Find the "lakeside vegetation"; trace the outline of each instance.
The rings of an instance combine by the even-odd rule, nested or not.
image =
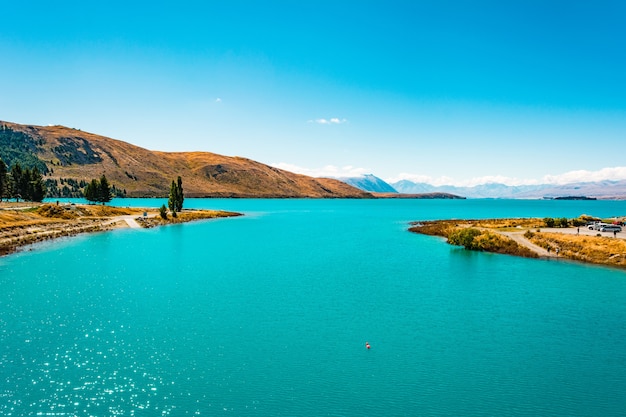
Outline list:
[[[596,231],[589,230],[584,226],[591,221],[599,221],[603,219],[583,215],[575,219],[557,218],[520,218],[469,220],[442,220],[414,222],[410,228],[411,232],[446,238],[448,243],[463,247],[468,250],[481,251],[533,258],[561,258],[602,265],[626,268],[626,232],[604,235]]]

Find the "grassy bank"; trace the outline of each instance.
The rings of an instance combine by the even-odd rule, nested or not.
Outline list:
[[[142,227],[151,227],[168,224],[187,222],[196,220],[238,216],[238,213],[210,210],[184,210],[175,217],[168,215],[166,219],[160,218],[158,209],[126,208],[92,205],[69,205],[18,203],[9,203],[3,202],[0,206],[0,256],[12,253],[28,245],[42,241],[85,233],[104,231],[120,227],[129,227],[126,218],[132,219]]]
[[[601,235],[584,227],[570,227],[565,225],[559,228],[546,228],[546,219],[531,218],[533,219],[498,219],[476,220],[443,220],[419,222],[413,223],[409,230],[416,233],[444,237],[450,244],[462,246],[469,250],[482,251],[534,258],[541,257],[564,258],[583,262],[622,268],[626,268],[626,231],[617,234]]]
[[[559,248],[559,255],[566,258],[583,262],[626,268],[626,240],[605,236],[586,236],[549,232],[539,232],[527,231],[524,235],[529,241],[552,252]]]

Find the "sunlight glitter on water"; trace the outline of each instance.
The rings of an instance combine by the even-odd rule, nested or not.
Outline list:
[[[133,415],[137,410],[157,412],[161,415],[169,415],[176,407],[168,402],[174,384],[173,380],[167,383],[162,376],[153,373],[137,358],[138,354],[131,345],[116,337],[114,330],[107,332],[97,329],[92,333],[84,332],[84,340],[76,339],[69,348],[48,346],[37,340],[28,340],[25,344],[36,347],[18,355],[3,355],[0,365],[5,368],[15,369],[16,365],[29,368],[26,375],[9,375],[5,377],[0,414],[9,416],[21,414],[23,409],[34,410],[39,415]],[[150,359],[150,364],[168,360],[164,355],[154,352]],[[26,354],[31,354],[43,359],[27,359]],[[114,363],[119,365],[119,369],[115,369]]]
[[[226,412],[236,415],[418,415],[621,416],[625,407],[626,307],[626,282],[621,271],[476,253],[450,247],[440,240],[408,233],[406,221],[450,216],[507,215],[532,212],[555,216],[568,206],[577,214],[588,211],[587,205],[540,201],[519,206],[518,202],[324,201],[227,201],[218,202],[235,211],[245,206],[264,215],[139,231],[120,231],[68,240],[55,246],[2,259],[0,266],[0,415],[89,415],[100,416],[209,415]],[[365,340],[372,342],[372,350],[364,349]]]

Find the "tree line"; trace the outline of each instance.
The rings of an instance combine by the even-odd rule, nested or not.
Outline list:
[[[0,157],[0,202],[4,199],[26,200],[36,202],[41,202],[46,196],[46,184],[43,179],[43,176],[36,165],[32,169],[24,168],[17,162],[9,169]],[[83,192],[84,198],[91,203],[100,203],[104,204],[111,201],[115,193],[119,194],[115,187],[110,185],[104,173],[99,179],[93,179],[87,183],[81,181],[80,185],[85,184]],[[169,194],[168,205],[171,212],[174,217],[182,210],[184,198],[182,180],[179,175],[176,181],[172,181]]]
[[[84,189],[84,196],[86,200],[92,203],[101,203],[103,204],[109,202],[112,198],[111,186],[110,185],[104,174],[100,177],[100,180],[92,179],[90,183],[87,183]]]
[[[9,169],[2,159],[0,159],[0,201],[5,198],[7,199],[24,200],[39,202],[43,200],[46,194],[46,189],[43,177],[37,166],[31,169],[27,168],[22,168],[20,164],[16,163]]]

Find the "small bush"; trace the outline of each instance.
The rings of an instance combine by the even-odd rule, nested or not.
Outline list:
[[[164,203],[160,208],[159,211],[160,217],[163,219],[167,219],[167,208]]]
[[[551,228],[553,228],[555,225],[555,219],[553,218],[547,217],[543,219],[546,226],[546,227]]]

